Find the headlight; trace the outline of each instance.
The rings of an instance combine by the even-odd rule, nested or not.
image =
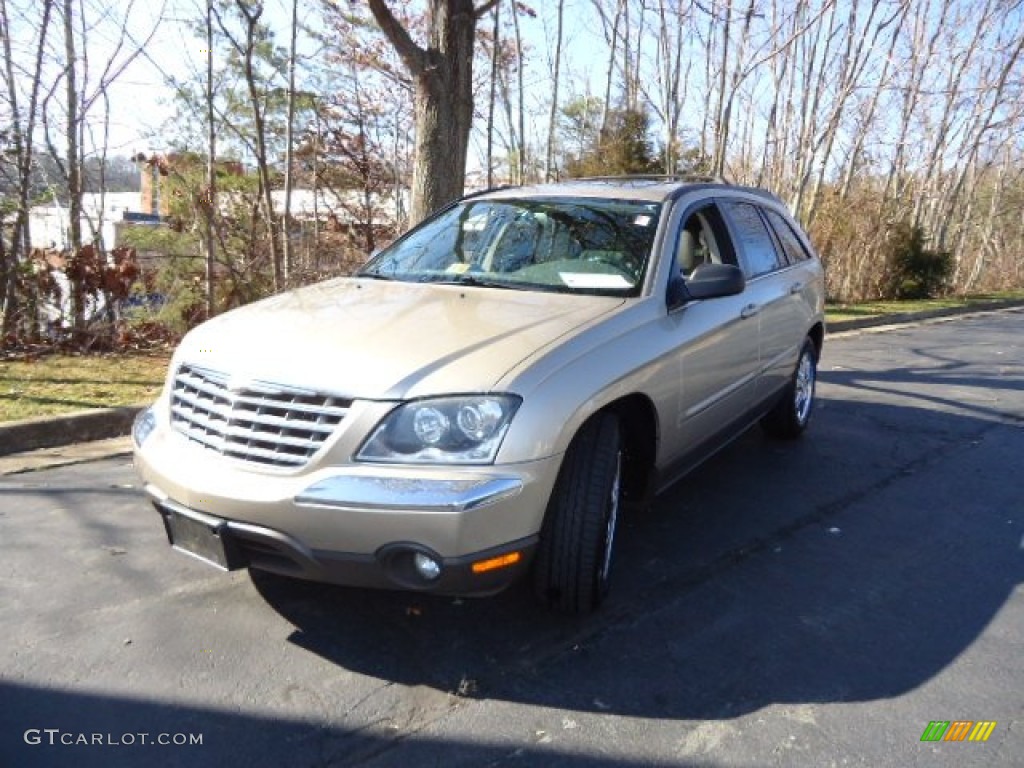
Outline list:
[[[136,445],[141,448],[143,444],[156,427],[156,419],[152,408],[148,407],[142,410],[137,414],[132,427],[132,434]]]
[[[429,399],[407,403],[394,410],[383,419],[357,454],[358,460],[388,462],[485,464],[493,462],[510,421],[521,401],[518,397],[507,395],[472,395]]]

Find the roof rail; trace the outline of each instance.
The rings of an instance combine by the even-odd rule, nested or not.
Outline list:
[[[456,199],[456,202],[470,199],[497,191],[512,189],[517,187],[520,185],[508,184],[500,184],[498,185],[477,190],[467,193]]]
[[[731,184],[724,176],[706,174],[684,173],[674,174],[629,174],[581,177],[570,180],[575,181],[669,181],[693,183],[708,183]]]

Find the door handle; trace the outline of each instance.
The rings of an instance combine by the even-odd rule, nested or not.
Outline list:
[[[794,294],[799,293],[803,288],[803,283],[797,282],[790,286],[789,293]]]
[[[760,310],[760,306],[752,303],[745,306],[741,311],[740,316],[745,319],[752,317],[758,314]]]

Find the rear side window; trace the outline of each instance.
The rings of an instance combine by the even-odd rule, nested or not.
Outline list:
[[[810,258],[810,255],[788,221],[776,211],[766,209],[764,212],[771,226],[778,237],[789,263],[794,264]]]
[[[749,203],[733,201],[725,201],[724,206],[728,213],[737,244],[743,255],[747,277],[751,278],[771,272],[783,266],[783,261],[776,249],[771,236],[757,208]]]

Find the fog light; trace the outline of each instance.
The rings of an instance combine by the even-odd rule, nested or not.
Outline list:
[[[421,577],[428,581],[432,581],[438,578],[441,572],[441,566],[436,560],[425,554],[418,552],[414,555],[413,562],[416,570]]]

